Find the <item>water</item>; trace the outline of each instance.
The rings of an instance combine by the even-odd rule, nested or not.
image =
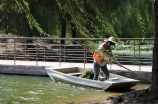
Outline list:
[[[10,75],[8,75],[0,74],[0,80],[1,78],[0,85],[0,104],[80,104],[80,103],[84,104],[88,104],[94,102],[103,101],[107,99],[109,97],[115,97],[120,95],[124,93],[125,92],[116,92],[104,91],[86,87],[76,86],[70,84],[66,84],[61,82],[56,82],[52,81],[49,77],[33,76]],[[149,84],[140,84],[136,86],[132,89],[141,89],[149,87]]]

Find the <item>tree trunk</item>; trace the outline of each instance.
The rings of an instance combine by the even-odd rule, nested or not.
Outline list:
[[[71,19],[71,26],[72,38],[76,38],[76,28],[74,23]],[[73,44],[76,44],[74,41]]]
[[[10,23],[10,13],[7,13],[7,27],[5,28],[7,28],[5,32],[7,35],[9,33]]]
[[[62,25],[61,34],[61,38],[65,38],[66,34],[66,21],[64,17],[63,17],[61,21],[62,21]],[[65,44],[65,40],[61,40],[61,44]]]
[[[154,44],[153,55],[153,59],[152,74],[152,84],[150,88],[150,91],[156,93],[158,92],[158,0],[155,0],[154,8],[155,16],[155,37]]]
[[[4,21],[4,18],[7,12],[5,12],[5,13],[2,17],[0,21],[0,29],[1,29],[3,21]]]

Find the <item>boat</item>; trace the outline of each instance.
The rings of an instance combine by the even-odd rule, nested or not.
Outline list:
[[[121,89],[129,89],[134,86],[138,84],[141,81],[133,79],[129,78],[114,74],[110,73],[110,77],[109,80],[101,81],[96,80],[98,81],[96,81],[91,79],[81,78],[78,76],[80,75],[84,72],[88,70],[93,70],[91,69],[87,69],[74,66],[62,66],[58,67],[45,67],[45,69],[48,74],[52,80],[56,81],[60,81],[68,83],[73,84],[84,86],[95,88],[103,90],[108,90],[120,88]]]

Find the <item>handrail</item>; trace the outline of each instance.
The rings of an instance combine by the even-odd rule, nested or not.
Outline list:
[[[61,62],[72,61],[70,60],[75,60],[75,56],[77,61],[78,59],[79,61],[83,60],[84,64],[84,68],[85,67],[85,63],[93,61],[92,60],[92,56],[91,52],[84,48],[78,48],[73,50],[75,51],[71,51],[73,47],[79,47],[79,45],[75,44],[62,44],[46,43],[45,39],[46,40],[68,40],[68,38],[58,38],[40,37],[0,37],[0,47],[3,46],[6,48],[1,48],[1,52],[2,50],[4,54],[0,56],[1,60],[3,58],[7,60],[12,58],[14,60],[15,66],[16,64],[16,60],[22,60],[23,58],[26,60],[30,58],[32,61],[35,57],[36,63],[37,61],[36,65],[38,65],[38,61],[41,60],[45,60],[43,61],[54,59],[52,60],[59,61],[59,65],[61,65]],[[134,40],[134,47],[135,46],[135,41],[138,41],[139,49],[140,49],[140,41],[144,40],[147,41],[154,41],[154,38],[119,38],[120,41],[129,40]],[[135,56],[130,56],[128,57],[133,57],[133,62],[135,63],[134,65],[138,63],[139,60],[139,65],[140,66],[142,65],[140,64],[145,62],[141,62],[140,62],[142,59],[140,61],[140,58],[142,58],[140,50],[137,56],[135,53],[135,47],[134,48],[133,55]],[[89,46],[85,43],[90,40],[96,41],[101,40],[105,40],[102,38],[72,38],[70,39],[76,40],[83,41],[84,46]],[[38,40],[41,40],[45,42],[41,43],[26,43],[26,40],[37,40],[39,42]],[[9,39],[13,39],[14,40],[12,43],[6,42],[1,42],[1,40],[7,40]],[[22,54],[18,52],[19,48],[18,46],[23,46],[23,54]],[[18,41],[15,40],[25,40],[23,43],[19,43]],[[53,49],[50,47],[57,47],[59,49]],[[32,48],[27,46],[37,46]],[[151,62],[151,57],[149,55],[147,58],[149,57]],[[132,60],[128,61],[125,62],[129,63],[127,62],[132,62]],[[12,45],[13,47],[11,48],[8,46]],[[149,59],[145,59],[145,60],[149,60]],[[70,49],[66,48],[69,47]],[[119,55],[118,59],[120,57]],[[125,60],[124,57],[123,60]],[[50,48],[48,49],[49,46]],[[117,38],[116,39],[117,41]],[[39,46],[41,47],[38,47]],[[12,52],[9,52],[10,51]]]
[[[0,39],[26,39],[39,40],[67,40],[67,38],[58,38],[44,37],[0,37]],[[121,40],[154,40],[154,38],[119,38]],[[72,38],[70,39],[77,40],[105,40],[102,38]],[[116,38],[114,39],[118,40],[118,38]]]

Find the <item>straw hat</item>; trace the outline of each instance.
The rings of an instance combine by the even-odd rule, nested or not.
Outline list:
[[[118,44],[115,39],[114,37],[111,37],[107,39],[104,39],[105,42],[109,42],[108,41],[112,42],[116,44]]]

